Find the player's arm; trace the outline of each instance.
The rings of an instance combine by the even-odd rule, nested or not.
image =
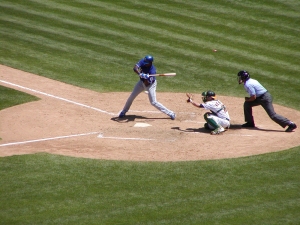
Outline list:
[[[141,71],[142,72],[140,67],[137,65],[135,65],[133,69],[133,70],[136,74],[140,75]]]
[[[253,95],[249,97],[245,97],[245,101],[248,102],[254,101],[256,99],[256,95]]]
[[[247,91],[250,97],[245,97],[245,101],[248,102],[254,101],[256,98],[256,92],[255,88],[251,85],[248,86],[246,91]]]
[[[139,77],[143,80],[144,79],[148,79],[149,78],[149,74],[145,74],[142,70],[142,68],[138,65],[140,64],[136,64],[133,69],[135,73],[139,75]]]
[[[190,98],[190,103],[196,107],[204,108],[204,106],[200,103],[195,102],[191,99]]]

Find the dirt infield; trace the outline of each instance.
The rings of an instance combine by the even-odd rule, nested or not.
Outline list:
[[[241,129],[239,125],[243,123],[243,98],[238,98],[221,96],[217,97],[226,104],[231,117],[231,128],[222,135],[210,135],[203,127],[204,122],[203,115],[207,110],[194,107],[185,102],[186,98],[185,93],[163,93],[157,92],[157,100],[177,113],[177,117],[174,121],[154,108],[148,101],[147,95],[142,93],[134,102],[125,119],[117,119],[118,114],[130,93],[99,93],[70,85],[4,66],[0,65],[0,85],[22,91],[41,98],[41,100],[24,104],[6,109],[0,111],[1,124],[0,131],[0,157],[41,152],[79,157],[115,160],[150,161],[177,161],[202,160],[240,157],[279,151],[300,145],[299,130],[289,133],[271,120],[260,106],[253,109],[258,127],[253,129]],[[276,112],[300,124],[300,112],[283,106],[274,105]],[[158,82],[163,82],[163,78],[158,78]],[[200,101],[200,95],[196,95],[197,100]]]

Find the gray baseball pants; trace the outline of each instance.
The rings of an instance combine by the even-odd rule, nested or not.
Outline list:
[[[144,91],[148,91],[148,97],[151,104],[152,105],[157,109],[162,112],[170,116],[173,114],[173,111],[172,111],[168,109],[163,105],[156,100],[156,91],[157,83],[156,79],[155,82],[151,84],[146,87],[144,83],[140,80],[136,83],[136,84],[124,107],[123,110],[123,112],[127,112],[131,106],[134,100],[140,93]]]
[[[253,113],[252,111],[252,107],[260,105],[264,108],[268,115],[271,119],[282,127],[284,128],[285,127],[289,125],[291,121],[288,119],[276,113],[273,106],[272,102],[273,100],[271,94],[268,92],[266,92],[266,93],[259,97],[257,97],[254,101],[250,102],[244,102],[244,111],[245,121],[248,122],[252,122],[254,123]]]

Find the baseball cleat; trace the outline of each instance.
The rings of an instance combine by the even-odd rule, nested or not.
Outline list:
[[[125,117],[126,112],[121,111],[120,115],[119,113],[119,118],[121,118]]]
[[[220,127],[216,129],[211,132],[211,135],[217,135],[225,131],[226,130],[222,127]]]
[[[170,115],[170,118],[173,120],[175,120],[176,116],[176,114],[174,113]]]
[[[297,126],[295,123],[291,122],[289,126],[288,127],[285,132],[291,132],[298,127]]]
[[[255,126],[254,122],[248,122],[244,124],[243,123],[242,127],[255,127]]]

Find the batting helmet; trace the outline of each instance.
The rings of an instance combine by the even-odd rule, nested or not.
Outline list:
[[[240,84],[245,81],[247,81],[250,77],[250,75],[247,71],[243,70],[241,71],[239,71],[237,75],[238,77],[238,83]]]
[[[214,100],[216,96],[215,94],[216,93],[210,90],[207,91],[202,93],[202,98],[203,102],[207,102],[207,97],[212,97]]]
[[[154,60],[153,56],[151,55],[146,55],[144,58],[144,63],[145,65],[150,64],[152,64]]]

